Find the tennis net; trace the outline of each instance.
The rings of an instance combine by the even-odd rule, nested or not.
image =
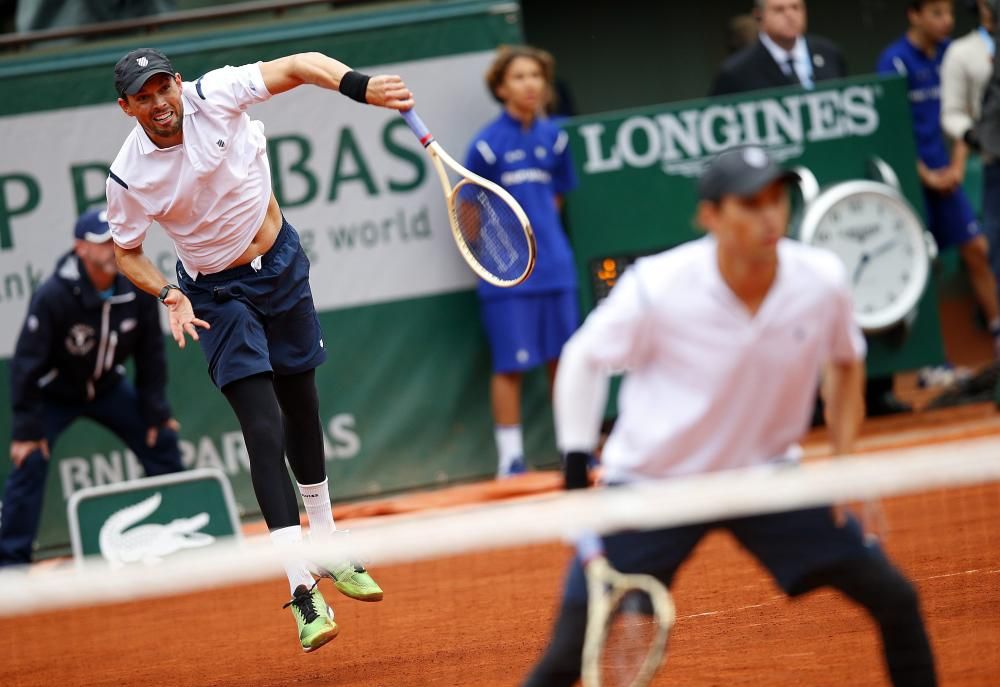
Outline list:
[[[585,529],[601,532],[691,524],[845,502],[882,499],[887,519],[885,546],[890,556],[918,586],[943,684],[989,685],[1000,670],[1000,438],[988,437],[787,466],[718,473],[637,486],[552,493],[502,502],[367,520],[321,555],[365,560],[387,594],[380,604],[363,604],[340,597],[331,587],[320,587],[335,609],[342,636],[314,656],[301,657],[288,612],[280,608],[288,592],[281,565],[266,537],[183,552],[154,566],[135,565],[112,571],[102,560],[62,569],[3,572],[0,579],[0,682],[7,684],[136,684],[156,680],[165,684],[286,685],[308,678],[320,685],[517,685],[545,646],[571,552],[566,542]],[[877,635],[866,615],[832,592],[820,591],[794,602],[785,599],[762,567],[721,530],[709,535],[681,570],[673,590],[679,612],[668,666],[655,684],[886,684]]]

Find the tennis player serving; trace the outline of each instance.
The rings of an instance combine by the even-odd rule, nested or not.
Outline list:
[[[129,51],[114,67],[115,86],[121,111],[138,121],[112,164],[107,184],[108,216],[119,268],[137,287],[158,297],[168,309],[171,334],[182,348],[188,335],[201,343],[210,376],[235,411],[245,439],[255,494],[272,539],[279,545],[302,540],[297,500],[285,467],[286,456],[302,495],[313,540],[334,535],[334,531],[314,370],[327,356],[309,284],[309,264],[295,229],[285,220],[272,191],[263,125],[251,119],[246,108],[307,83],[339,92],[357,101],[401,111],[413,107],[413,96],[398,75],[364,75],[320,53],[301,53],[266,62],[215,69],[193,82],[184,82],[165,55],[151,48]],[[348,561],[308,562],[288,559],[286,571],[292,593],[291,607],[303,651],[313,651],[337,635],[338,628],[311,572],[331,578],[342,593],[360,600],[379,601],[383,592],[362,566]],[[146,231],[155,220],[173,240],[177,252],[176,283],[170,283],[142,252]]]
[[[610,485],[796,461],[799,440],[809,426],[817,382],[822,374],[828,426],[836,453],[849,452],[863,416],[864,340],[854,321],[845,269],[834,255],[784,238],[790,211],[786,184],[790,177],[759,148],[747,147],[726,151],[711,162],[699,181],[697,220],[708,236],[635,263],[565,346],[555,385],[557,439],[566,459],[567,487],[586,486],[586,462],[597,441],[609,370],[627,370],[620,393],[619,418],[603,449],[604,478]],[[816,508],[695,525],[615,534],[604,538],[605,556],[622,573],[649,573],[667,585],[701,538],[713,527],[724,527],[767,568],[786,594],[794,597],[824,586],[836,589],[867,610],[879,626],[889,675],[894,685],[936,685],[934,663],[914,587],[888,560],[877,542],[867,542],[854,516],[839,517],[832,508]],[[580,676],[588,600],[583,568],[578,557],[572,565],[550,645],[525,684],[531,687],[571,686]]]

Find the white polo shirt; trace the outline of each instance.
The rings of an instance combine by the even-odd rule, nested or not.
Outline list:
[[[835,254],[784,238],[778,245],[779,265],[776,279],[757,313],[753,317],[722,279],[717,266],[715,240],[709,236],[639,261],[626,271],[607,299],[596,308],[563,349],[555,396],[557,438],[562,451],[594,449],[608,373],[627,370],[619,395],[619,417],[603,449],[602,462],[607,481],[629,481],[699,473],[798,459],[798,441],[808,428],[822,367],[829,361],[852,361],[864,358],[867,344],[855,323],[845,268]]]
[[[108,220],[115,243],[127,249],[141,245],[153,220],[161,225],[173,241],[181,263],[191,276],[222,271],[247,249],[264,219],[272,190],[262,123],[250,119],[246,107],[271,98],[261,75],[260,63],[236,67],[226,67],[209,72],[196,82],[182,83],[183,117],[183,144],[159,149],[137,123],[112,164],[107,184]]]

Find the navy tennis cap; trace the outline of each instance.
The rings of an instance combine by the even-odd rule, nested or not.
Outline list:
[[[107,219],[107,212],[103,209],[92,209],[82,214],[78,219],[75,225],[74,232],[74,237],[77,239],[99,244],[105,243],[112,239],[110,228]]]
[[[138,92],[149,78],[157,74],[166,74],[173,76],[176,72],[170,60],[161,52],[153,48],[141,48],[129,52],[118,61],[114,67],[115,83],[116,92],[123,98],[127,95],[133,95]]]
[[[744,146],[725,151],[717,156],[709,163],[698,182],[698,191],[699,199],[717,202],[728,195],[746,198],[755,195],[775,181],[791,181],[799,179],[799,174],[784,169],[768,155],[764,149],[756,146]]]

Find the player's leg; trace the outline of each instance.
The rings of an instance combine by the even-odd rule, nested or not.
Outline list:
[[[261,373],[230,382],[221,389],[234,411],[240,424],[250,462],[251,479],[256,497],[273,543],[280,548],[293,547],[302,541],[298,506],[285,464],[281,415],[270,373]],[[304,652],[311,652],[333,639],[339,631],[332,610],[316,586],[308,562],[295,553],[289,553],[283,561],[292,596],[286,607],[290,607],[297,627],[300,644]]]
[[[5,484],[0,517],[0,567],[30,563],[32,555],[32,546],[36,538],[41,518],[46,480],[50,459],[45,457],[40,449],[29,454],[20,467],[12,467]],[[48,402],[43,408],[44,430],[50,453],[54,448],[58,437],[78,415],[77,408]]]
[[[152,447],[146,443],[149,426],[142,416],[140,399],[133,385],[125,378],[116,387],[89,404],[84,415],[105,426],[119,437],[137,457],[147,476],[152,476],[176,472],[182,469],[177,432],[168,428],[159,428],[156,441]]]
[[[851,516],[843,525],[838,525],[830,508],[817,508],[787,513],[772,514],[739,519],[727,524],[740,543],[765,565],[785,592],[795,597],[822,586],[832,586],[865,607],[879,625],[888,670],[894,685],[924,686],[936,684],[933,658],[921,616],[916,593],[912,586],[888,561],[877,544],[867,543],[859,523]]]
[[[911,582],[878,551],[867,557],[838,563],[815,573],[805,579],[795,593],[802,593],[825,585],[835,589],[866,609],[879,626],[887,668],[893,685],[915,687],[936,685],[933,655],[922,617],[917,592]]]
[[[254,288],[267,291],[264,322],[270,361],[275,373],[273,387],[281,411],[286,453],[304,503],[313,540],[334,536],[335,530],[325,463],[325,450],[314,369],[326,360],[322,332],[308,280],[310,264],[294,229],[286,221],[276,244],[268,254],[259,274],[254,277]],[[365,601],[380,601],[383,597],[383,591],[361,563],[341,559],[316,562],[313,568],[320,576],[330,578],[338,590],[352,598]]]
[[[524,683],[524,687],[570,687],[580,678],[587,621],[588,597],[586,579],[582,564],[578,556],[574,556],[565,581],[563,597],[549,642],[542,656]],[[677,570],[707,530],[706,525],[684,527],[640,532],[627,532],[603,538],[606,556],[613,567],[623,573],[643,573],[653,575],[669,587]]]
[[[270,287],[250,265],[192,281],[178,262],[178,283],[190,300],[198,316],[212,323],[212,328],[201,333],[199,342],[208,363],[210,376],[232,407],[241,428],[250,464],[251,482],[272,541],[278,548],[293,547],[302,541],[298,504],[285,464],[282,417],[272,380],[272,370],[264,326],[264,315],[258,301],[265,302]],[[308,564],[299,554],[290,552],[283,561],[292,596],[290,603],[302,649],[307,652],[320,647],[338,634],[333,613],[318,590]],[[273,250],[282,243],[283,229],[273,247],[264,257],[270,264]]]

